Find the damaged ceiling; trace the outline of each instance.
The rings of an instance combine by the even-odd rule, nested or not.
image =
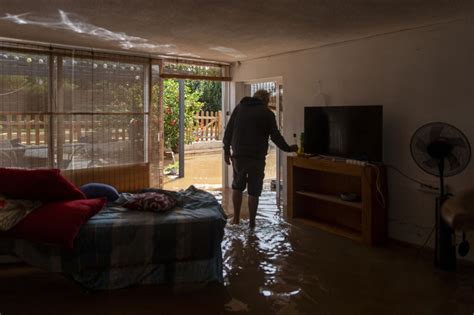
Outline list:
[[[84,0],[71,1],[49,0],[22,1],[14,0],[0,0],[0,36],[10,38],[48,43],[152,54],[168,55],[229,62],[240,61],[311,48],[334,43],[466,18],[472,18],[474,1],[404,0],[283,0],[263,1],[241,0],[175,0],[171,1],[129,0],[102,1]]]

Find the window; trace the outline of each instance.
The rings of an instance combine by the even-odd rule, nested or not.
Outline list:
[[[0,167],[47,168],[61,168],[64,174],[77,185],[95,181],[112,184],[122,191],[129,191],[152,186],[161,186],[163,166],[163,140],[162,77],[196,77],[219,81],[228,80],[229,66],[202,62],[162,59],[97,52],[85,49],[73,49],[0,41]]]
[[[204,80],[225,81],[230,81],[231,79],[229,75],[230,69],[228,65],[211,64],[202,62],[196,62],[177,60],[167,60],[163,62],[163,71],[161,77],[163,78],[186,79]]]
[[[0,167],[47,167],[52,166],[51,153],[51,118],[49,114],[50,94],[50,82],[49,78],[50,58],[47,54],[19,53],[0,50]]]
[[[147,126],[149,113],[146,100],[147,64],[134,62],[126,59],[113,60],[40,54],[0,51],[0,166],[30,167],[56,167],[64,169],[77,169],[106,166],[146,163],[148,159],[147,152]]]
[[[146,140],[147,134],[146,130],[149,112],[145,100],[147,65],[132,63],[126,60],[114,61],[85,58],[64,57],[58,56],[56,81],[57,91],[56,105],[53,113],[56,129],[55,129],[58,163],[61,168],[70,168],[74,169],[131,164],[144,163],[148,162]]]

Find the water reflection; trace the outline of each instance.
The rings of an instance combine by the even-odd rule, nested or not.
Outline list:
[[[107,41],[114,41],[118,42],[121,48],[126,49],[136,48],[154,51],[156,50],[169,53],[175,52],[176,46],[172,44],[160,44],[150,43],[147,39],[135,36],[130,36],[123,32],[115,32],[111,30],[85,22],[81,17],[58,9],[58,17],[46,17],[34,16],[28,12],[20,14],[13,14],[7,13],[2,17],[0,19],[21,25],[30,25],[59,30],[64,30],[84,35],[98,38]]]
[[[473,307],[474,269],[470,268],[445,276],[433,273],[432,259],[421,259],[406,248],[390,247],[376,248],[357,243],[298,223],[292,224],[286,221],[280,210],[276,207],[274,194],[267,192],[262,195],[257,217],[257,227],[253,230],[248,228],[248,209],[242,208],[244,218],[239,225],[227,225],[222,246],[224,261],[224,288],[231,301],[225,305],[225,312],[261,314],[392,314],[425,313],[429,309],[431,314],[461,313]],[[224,198],[217,196],[232,217],[232,208],[228,193],[224,194]],[[425,306],[415,312],[410,308],[415,304]]]
[[[293,256],[295,252],[292,236],[292,226],[283,219],[281,211],[275,204],[275,193],[267,192],[262,195],[257,216],[255,229],[249,229],[247,219],[243,210],[244,217],[239,225],[227,224],[224,239],[222,246],[224,263],[224,285],[232,297],[239,299],[243,305],[248,305],[248,311],[258,313],[258,309],[264,305],[267,312],[269,302],[274,312],[281,310],[285,313],[290,309],[292,314],[299,314],[295,305],[291,304],[296,300],[304,299],[312,304],[317,302],[307,295],[299,284],[304,282],[305,277],[298,268],[297,262]],[[229,200],[222,200],[221,194],[217,194],[217,198],[225,205]],[[315,279],[306,279],[313,283]],[[244,311],[240,307],[238,311]],[[226,310],[231,311],[227,306]]]

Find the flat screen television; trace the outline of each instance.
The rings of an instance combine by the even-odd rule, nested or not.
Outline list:
[[[379,105],[370,105],[368,106],[336,106],[314,107],[305,107],[304,118],[304,151],[308,154],[315,154],[333,156],[367,161],[382,162],[383,128],[383,106]]]

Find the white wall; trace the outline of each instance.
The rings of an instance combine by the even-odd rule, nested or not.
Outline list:
[[[474,145],[474,24],[472,18],[460,21],[353,41],[310,50],[243,62],[233,67],[233,77],[236,82],[268,77],[283,76],[284,90],[285,139],[292,140],[292,134],[303,131],[303,114],[305,106],[322,105],[318,93],[319,80],[329,105],[353,105],[384,104],[384,163],[394,165],[415,178],[428,181],[437,180],[419,169],[411,158],[409,145],[412,134],[420,126],[428,122],[441,121],[455,125],[465,133]],[[417,185],[389,170],[389,234],[392,238],[414,243],[422,243],[434,224],[434,196],[417,191]],[[474,186],[474,160],[463,173],[446,180],[455,192],[467,186]]]

